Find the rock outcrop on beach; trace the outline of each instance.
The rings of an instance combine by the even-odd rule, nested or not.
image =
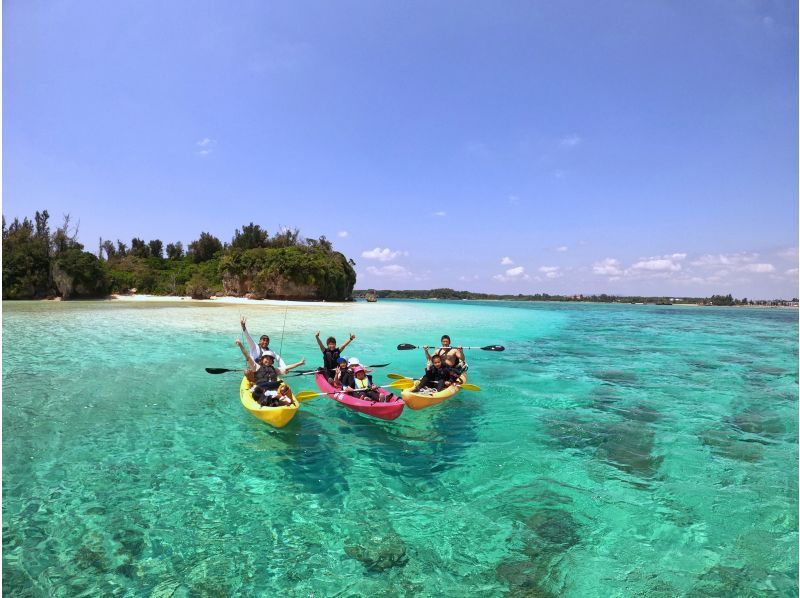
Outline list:
[[[350,261],[341,253],[317,247],[294,246],[277,248],[259,248],[240,251],[232,251],[221,259],[220,267],[224,292],[229,295],[258,299],[343,301],[351,297],[356,276]]]
[[[51,269],[52,281],[62,299],[81,298],[93,298],[106,296],[109,291],[109,284],[99,260],[95,255],[76,249],[69,249],[53,260]]]

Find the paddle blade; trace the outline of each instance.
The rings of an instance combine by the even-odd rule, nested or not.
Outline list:
[[[469,383],[465,383],[460,385],[461,388],[465,390],[474,391],[480,391],[481,389],[482,388],[477,385]]]
[[[505,350],[505,347],[500,345],[491,345],[487,346],[481,347],[482,350],[490,351],[494,351],[501,352]]]
[[[414,385],[414,381],[405,377],[404,379],[398,380],[386,386],[386,388],[390,388],[403,389],[403,390],[412,388]]]
[[[215,368],[205,368],[205,371],[210,374],[220,374],[228,372],[237,372],[237,371],[241,372],[242,370],[235,369]]]
[[[390,373],[386,375],[388,378],[397,380],[410,379],[409,377],[394,373]]]
[[[397,350],[411,350],[419,348],[415,346],[410,344],[400,344],[397,346]]]
[[[390,363],[386,363],[385,364],[381,364],[369,365],[365,367],[372,368],[381,368],[390,365]]]
[[[294,395],[295,401],[302,402],[307,401],[320,396],[324,395],[326,393],[322,393],[310,391],[303,391]]]

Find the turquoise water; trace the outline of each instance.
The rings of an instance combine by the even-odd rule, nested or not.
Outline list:
[[[794,310],[555,304],[380,301],[376,304],[281,306],[111,303],[4,303],[3,310],[3,594],[11,596],[212,596],[257,595],[316,596],[710,596],[796,596],[798,559],[798,313]],[[204,367],[239,367],[243,361],[234,344],[242,313],[254,334],[269,333],[277,347],[287,360],[320,360],[312,334],[359,335],[347,353],[367,363],[392,362],[374,375],[380,384],[388,372],[415,373],[423,366],[421,351],[396,352],[397,343],[433,343],[446,332],[459,344],[505,344],[506,353],[470,352],[470,380],[483,388],[427,410],[406,412],[392,423],[353,413],[324,398],[307,402],[286,429],[274,430],[247,414],[239,404],[237,374],[208,375]],[[313,381],[294,377],[294,390],[312,390]]]

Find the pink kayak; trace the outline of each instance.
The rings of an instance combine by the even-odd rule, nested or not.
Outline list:
[[[331,393],[326,396],[355,411],[386,420],[394,420],[400,416],[405,405],[404,401],[396,394],[394,399],[389,402],[378,402],[357,398],[333,387],[327,380],[324,374],[318,372],[315,376],[316,384],[322,392]],[[379,387],[378,391],[383,397],[391,393],[388,390]]]

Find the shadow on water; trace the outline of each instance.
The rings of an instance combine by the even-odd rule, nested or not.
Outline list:
[[[307,492],[333,499],[347,493],[349,489],[345,475],[349,467],[349,462],[337,448],[337,443],[347,441],[337,434],[332,434],[324,424],[325,420],[310,413],[304,413],[302,418],[296,417],[284,428],[277,430],[253,424],[260,436],[249,445],[256,454],[263,452],[269,456],[264,459],[248,460],[244,466],[253,468],[251,475],[258,475],[260,470],[274,466],[278,467]],[[346,429],[341,431],[345,436],[348,432]]]

